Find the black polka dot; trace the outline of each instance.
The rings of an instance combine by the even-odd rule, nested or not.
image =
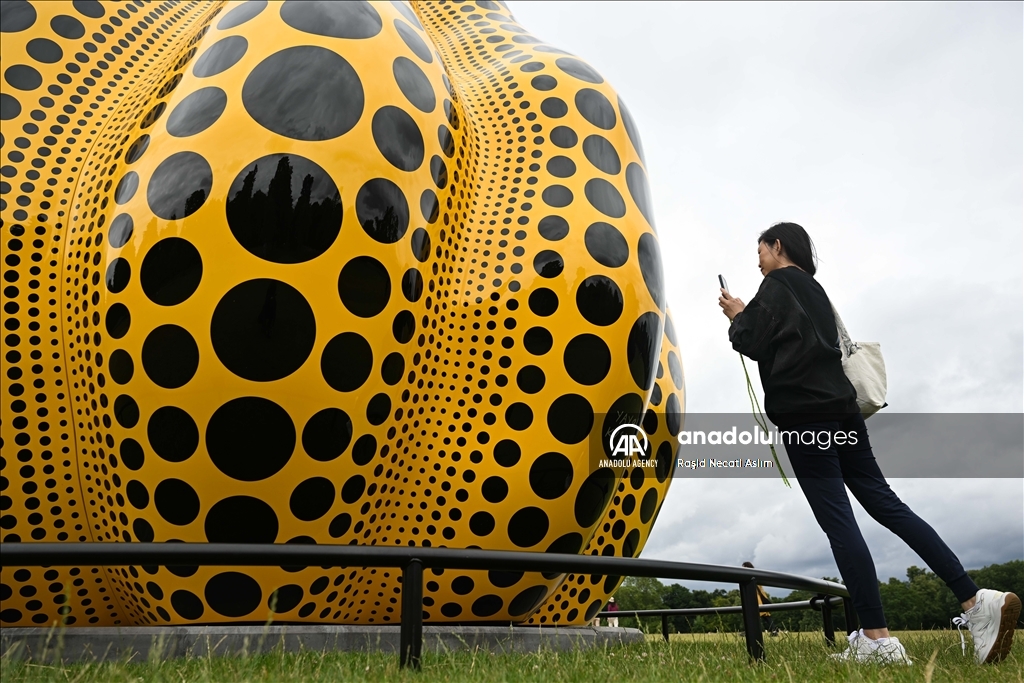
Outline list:
[[[148,491],[144,484],[136,480],[131,480],[126,484],[125,492],[127,499],[131,505],[137,509],[142,510],[148,506],[150,501],[150,496]]]
[[[567,345],[563,357],[566,371],[573,380],[584,385],[593,385],[599,383],[607,376],[611,366],[611,354],[606,343],[596,335],[586,333],[574,337]]]
[[[621,396],[608,407],[603,420],[598,441],[607,457],[612,457],[612,446],[610,442],[610,438],[618,427],[626,424],[635,426],[641,424],[644,408],[642,395],[630,392]],[[624,430],[629,434],[637,434],[635,429]]]
[[[139,175],[134,171],[129,171],[120,180],[115,190],[114,197],[115,203],[122,206],[133,198],[138,188],[139,182]]]
[[[209,163],[201,156],[195,152],[186,151],[176,153],[161,162],[154,172],[147,187],[147,200],[150,208],[158,217],[170,220],[180,219],[191,215],[202,207],[209,195],[213,178]]]
[[[579,91],[575,98],[576,108],[587,121],[599,128],[610,131],[615,126],[617,118],[613,106],[603,94],[593,89],[585,88]]]
[[[510,602],[508,608],[509,615],[513,617],[517,617],[528,614],[538,607],[547,596],[547,587],[542,585],[537,585],[528,588],[520,592]]]
[[[329,526],[328,531],[329,535],[333,538],[339,538],[347,532],[351,525],[351,516],[347,513],[341,513],[333,518]]]
[[[386,384],[392,386],[398,383],[403,377],[405,365],[404,357],[399,353],[395,352],[388,355],[384,360],[381,367],[381,375]]]
[[[21,106],[17,99],[6,93],[0,93],[0,120],[10,120],[15,118],[21,113]]]
[[[524,393],[531,394],[537,393],[544,387],[545,381],[545,376],[543,370],[536,366],[530,365],[521,369],[517,375],[517,385]]]
[[[347,448],[351,440],[353,432],[353,424],[347,413],[337,408],[326,408],[314,414],[307,422],[302,433],[302,446],[306,453],[315,460],[325,462],[333,460],[341,455]]]
[[[248,44],[247,40],[241,36],[229,36],[215,43],[200,56],[193,68],[193,74],[197,77],[204,78],[216,75],[235,65],[244,55],[247,50]]]
[[[259,481],[269,477],[281,470],[291,457],[296,441],[295,427],[288,413],[276,403],[261,397],[248,396],[231,400],[218,408],[211,417],[206,432],[206,444],[211,459],[216,467],[227,476],[240,481]]]
[[[345,503],[350,504],[355,503],[363,494],[365,487],[365,478],[361,475],[356,475],[349,478],[342,487],[341,494],[341,498]]]
[[[528,352],[534,355],[542,355],[547,353],[552,346],[553,340],[549,331],[540,327],[535,327],[530,329],[524,334],[523,343]]]
[[[0,13],[0,32],[7,33],[13,33],[25,30],[33,25],[37,16],[35,8],[28,2],[22,1],[17,1],[13,2],[4,2],[2,6],[2,13]]]
[[[336,491],[334,485],[330,480],[323,477],[314,477],[301,482],[293,491],[289,500],[289,506],[292,513],[297,519],[304,521],[312,521],[320,518],[327,514],[333,503]]]
[[[462,613],[462,606],[456,603],[446,603],[442,605],[441,610],[442,615],[449,618],[454,618],[458,616]]]
[[[391,291],[390,276],[386,267],[372,256],[359,256],[349,261],[340,272],[338,283],[338,291],[342,302],[348,310],[359,317],[370,318],[380,313],[386,306],[389,300]]]
[[[440,156],[434,155],[431,159],[430,165],[431,175],[438,189],[444,189],[448,182],[448,175],[447,168]]]
[[[643,216],[652,227],[655,227],[653,208],[649,187],[646,175],[642,168],[637,163],[630,163],[626,171],[627,186],[631,197]]]
[[[569,490],[573,477],[573,470],[572,463],[563,454],[553,452],[540,455],[531,466],[529,476],[530,487],[537,496],[543,499],[550,500],[557,499]]]
[[[436,106],[436,96],[429,80],[420,67],[406,57],[398,56],[393,63],[393,74],[400,89],[407,99],[418,109],[426,113],[432,112]]]
[[[127,259],[121,258],[116,258],[108,265],[105,276],[105,283],[108,290],[112,293],[119,293],[125,289],[130,281],[131,271],[131,266]]]
[[[171,605],[175,612],[181,617],[188,620],[195,620],[201,618],[205,610],[204,605],[201,599],[191,592],[186,590],[177,590],[172,593],[170,599]]]
[[[421,228],[417,228],[413,233],[410,242],[413,254],[419,262],[425,262],[430,254],[430,248],[431,244],[429,235],[425,229]]]
[[[656,467],[655,471],[658,482],[663,483],[666,479],[674,466],[674,456],[672,443],[664,440],[658,448],[656,454]]]
[[[333,179],[322,167],[306,158],[293,154],[272,154],[260,158],[246,166],[235,178],[229,191],[226,211],[228,223],[233,235],[246,250],[263,259],[277,263],[299,263],[311,260],[322,254],[334,243],[341,226],[343,211],[340,193]]]
[[[126,214],[120,214],[114,218],[108,230],[108,238],[109,246],[113,248],[121,248],[126,244],[133,234],[133,221],[130,215]]]
[[[542,62],[537,62],[533,61],[522,65],[520,68],[522,72],[534,72],[542,70],[546,67]]]
[[[564,267],[564,263],[561,255],[554,251],[550,250],[544,250],[536,254],[533,264],[535,271],[541,276],[545,278],[554,278],[559,276],[563,271]]]
[[[526,403],[517,402],[508,406],[506,410],[505,417],[506,422],[510,428],[519,431],[527,429],[533,421],[533,411]]]
[[[640,519],[643,524],[647,524],[651,519],[656,511],[658,499],[657,494],[657,489],[652,488],[646,492],[642,500],[640,508]]]
[[[643,233],[640,238],[638,244],[638,258],[642,275],[648,290],[655,304],[660,310],[664,310],[665,303],[661,257],[657,239],[651,233]]]
[[[190,297],[196,290],[202,278],[203,266],[199,251],[188,241],[178,237],[168,237],[156,243],[144,257],[140,273],[140,283],[147,297],[156,304],[163,306],[173,306],[181,303]]]
[[[465,576],[459,576],[452,580],[451,586],[453,592],[459,595],[465,595],[473,591],[475,584],[471,577]]]
[[[143,134],[131,143],[125,155],[125,159],[126,163],[131,164],[139,160],[145,153],[148,149],[151,139],[148,134]]]
[[[628,109],[620,96],[618,100],[618,105],[627,134],[641,162],[646,163],[640,135],[633,119]]]
[[[27,65],[14,65],[7,68],[4,73],[4,79],[10,86],[22,91],[30,91],[39,87],[42,83],[42,77],[36,69]]]
[[[485,500],[491,503],[498,503],[502,501],[507,497],[509,490],[508,483],[502,478],[497,476],[488,477],[481,485],[481,493]]]
[[[130,354],[122,349],[118,349],[111,353],[108,363],[108,367],[111,378],[117,383],[122,385],[129,382],[133,376],[134,372],[134,363]]]
[[[121,456],[121,460],[129,470],[138,471],[144,463],[144,451],[136,440],[129,438],[125,438],[120,445],[119,452]]]
[[[129,309],[123,303],[115,303],[108,309],[105,320],[105,325],[107,332],[112,338],[117,339],[121,338],[128,332],[131,320]]]
[[[370,237],[378,242],[389,244],[396,242],[405,235],[409,224],[409,208],[407,200],[401,189],[393,182],[385,178],[377,178],[367,181],[358,191],[356,202],[356,212],[359,223]]]
[[[266,0],[250,0],[237,6],[222,17],[216,26],[220,30],[226,30],[235,27],[252,19],[265,9],[268,4]]]
[[[661,343],[662,333],[662,318],[658,313],[649,312],[641,315],[634,323],[630,331],[627,343],[626,360],[634,381],[638,387],[645,391],[651,388],[657,366]]]
[[[158,484],[154,492],[154,501],[157,511],[164,520],[171,524],[182,526],[189,524],[198,517],[200,509],[200,499],[195,490],[187,483],[179,479],[170,478],[162,481]]]
[[[455,153],[455,146],[454,139],[449,129],[443,125],[438,126],[438,137],[440,147],[446,156],[452,158]]]
[[[273,543],[277,538],[279,527],[279,521],[272,507],[267,503],[255,497],[239,495],[222,499],[214,504],[207,513],[204,523],[204,531],[208,541],[218,543]]]
[[[578,79],[590,83],[599,84],[605,80],[588,64],[578,59],[570,57],[563,57],[556,60],[556,66],[565,73]]]
[[[512,467],[518,462],[521,456],[521,449],[518,444],[511,440],[506,439],[498,442],[495,446],[493,452],[495,461],[503,467]]]
[[[584,140],[583,149],[585,156],[595,167],[604,172],[616,176],[621,170],[621,163],[617,152],[612,144],[602,136],[596,135],[591,135]]]
[[[316,321],[310,305],[299,291],[285,282],[271,279],[254,279],[236,285],[221,298],[214,310],[210,327],[211,341],[217,357],[235,375],[253,381],[274,381],[292,374],[306,361],[314,345],[316,334]]]
[[[141,518],[133,520],[132,529],[137,540],[141,542],[152,542],[155,538],[155,534],[153,529],[149,522]]]
[[[372,120],[372,135],[378,149],[388,162],[402,171],[415,171],[422,164],[424,156],[424,143],[422,135],[414,120],[402,109],[392,106],[384,106],[375,113]]]
[[[101,3],[96,0],[74,0],[73,5],[77,12],[85,16],[92,18],[99,18],[104,16],[105,11]]]
[[[553,185],[544,189],[542,193],[542,199],[548,205],[557,208],[562,208],[569,205],[573,200],[573,194],[567,187],[560,185]]]
[[[589,226],[585,234],[585,245],[589,254],[599,263],[605,266],[615,268],[620,267],[625,264],[629,256],[629,249],[628,244],[620,231],[610,224],[603,222],[597,222]]]
[[[207,129],[220,118],[227,104],[227,94],[218,87],[206,87],[195,91],[182,100],[172,111],[167,121],[167,130],[170,135],[177,137],[186,137],[197,134]]]
[[[552,290],[545,288],[539,288],[532,291],[529,297],[529,306],[532,312],[538,316],[545,317],[552,315],[557,310],[558,304],[558,300],[557,296]]]
[[[617,478],[614,471],[609,468],[600,468],[589,475],[581,485],[575,499],[574,512],[576,523],[581,527],[587,528],[596,523],[601,517],[615,490]]]
[[[34,38],[28,42],[26,49],[28,53],[33,59],[42,63],[52,64],[60,61],[63,57],[63,51],[57,43],[45,38]]]
[[[549,553],[578,554],[583,545],[583,539],[582,535],[576,532],[570,532],[560,537],[550,544],[544,552]]]
[[[198,368],[199,360],[199,349],[193,337],[185,328],[171,324],[165,324],[156,328],[148,334],[143,344],[141,358],[143,367],[148,377],[157,385],[169,389],[181,388],[191,380]]]
[[[542,541],[549,528],[549,520],[547,514],[538,507],[526,507],[516,512],[511,518],[508,524],[508,536],[514,545],[522,548],[531,547]]]
[[[676,334],[672,318],[668,315],[666,310],[665,323],[665,332],[666,336],[672,345],[678,345]]]
[[[554,156],[547,163],[547,171],[555,177],[564,178],[570,177],[576,173],[576,165],[572,160],[564,156]]]
[[[623,296],[617,284],[611,279],[602,275],[597,275],[586,278],[581,284],[576,295],[577,308],[585,319],[594,325],[603,326],[611,325],[620,318],[623,308]]]
[[[568,127],[564,126],[556,126],[550,133],[550,139],[553,144],[561,148],[569,149],[575,146],[578,141],[578,137],[575,131]]]
[[[678,389],[683,389],[683,377],[682,368],[678,357],[673,350],[668,353],[668,362],[670,374],[674,385]]]
[[[324,349],[321,359],[321,372],[326,382],[334,389],[341,392],[349,392],[358,389],[369,377],[373,368],[373,355],[369,343],[360,335],[354,332],[345,332],[336,336],[328,342]]]
[[[371,398],[367,405],[366,412],[368,422],[373,425],[379,425],[386,421],[390,415],[391,405],[391,399],[387,394],[381,393]]]
[[[538,225],[538,229],[542,237],[551,241],[558,241],[564,238],[569,232],[569,224],[565,219],[559,216],[548,216],[540,220]]]
[[[548,97],[541,104],[541,111],[547,116],[551,118],[560,118],[565,116],[568,112],[568,108],[566,104],[562,99],[555,97]]]
[[[169,462],[183,462],[192,456],[198,447],[200,435],[195,420],[184,410],[174,406],[162,406],[153,413],[147,424],[147,435],[151,447],[158,456]]]
[[[412,338],[415,332],[416,326],[415,318],[411,312],[407,311],[402,311],[396,315],[392,325],[392,332],[396,341],[403,344],[408,343]]]
[[[364,90],[358,75],[349,62],[335,52],[321,47],[302,45],[283,49],[267,57],[248,74],[242,89],[242,100],[246,110],[264,128],[288,138],[310,141],[333,139],[351,130],[362,115],[364,104]]]
[[[78,19],[65,15],[59,15],[51,19],[50,25],[52,30],[58,35],[64,38],[71,39],[77,39],[83,37],[85,33],[85,27]]]
[[[243,617],[250,614],[259,607],[262,602],[262,591],[257,581],[248,575],[238,572],[232,571],[219,573],[210,579],[205,586],[204,595],[208,606],[219,614],[226,617]]]
[[[556,399],[549,408],[547,416],[547,422],[549,430],[558,441],[567,444],[576,444],[587,438],[593,426],[594,418],[593,408],[587,399],[577,394],[566,394]]]
[[[352,2],[304,1],[287,0],[281,8],[281,17],[289,26],[308,33],[336,38],[353,39],[371,38],[379,33],[382,27],[382,22],[380,16],[370,3],[363,0],[357,0]]]
[[[376,453],[376,440],[372,434],[365,434],[359,438],[353,446],[352,457],[353,462],[359,466],[368,464],[372,459]]]
[[[681,428],[682,412],[678,396],[674,393],[670,393],[666,405],[666,427],[670,434],[676,436]]]
[[[429,189],[425,189],[421,195],[420,204],[421,212],[427,223],[433,223],[437,220],[439,213],[439,202],[436,193]]]
[[[613,218],[622,218],[625,214],[625,203],[617,189],[609,182],[601,178],[595,178],[588,181],[585,186],[585,194],[592,206],[602,213]]]
[[[166,102],[159,102],[149,110],[140,123],[139,126],[142,130],[148,128],[156,123],[165,111],[167,104]]]
[[[402,39],[414,54],[426,63],[431,63],[433,58],[429,47],[409,25],[400,20],[396,19],[394,25]]]
[[[267,602],[267,606],[275,613],[287,613],[296,607],[302,600],[304,593],[303,589],[299,586],[294,584],[290,584],[281,587],[272,593]]]
[[[496,595],[488,594],[478,598],[472,603],[471,610],[474,615],[478,617],[484,618],[492,616],[500,611],[504,603],[502,599]]]
[[[116,421],[124,428],[129,429],[133,427],[138,423],[140,415],[138,405],[132,397],[127,395],[119,395],[114,402],[114,413]]]

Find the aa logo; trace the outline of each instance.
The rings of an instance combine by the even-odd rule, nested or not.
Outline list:
[[[609,446],[612,458],[621,457],[630,458],[636,456],[646,459],[649,446],[649,441],[647,435],[643,429],[636,425],[627,423],[616,427],[609,437]]]

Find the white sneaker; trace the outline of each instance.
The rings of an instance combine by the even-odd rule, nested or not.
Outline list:
[[[974,607],[952,620],[960,632],[961,626],[967,626],[971,634],[974,645],[975,658],[979,664],[999,662],[1009,654],[1016,625],[1022,607],[1020,598],[1013,593],[982,589],[976,594],[977,602]],[[962,649],[965,653],[966,646],[961,632]]]
[[[859,663],[895,664],[913,665],[904,648],[896,637],[892,637],[873,640],[864,635],[863,628],[848,635],[849,647],[841,653],[829,655],[832,659],[843,662],[852,661]]]

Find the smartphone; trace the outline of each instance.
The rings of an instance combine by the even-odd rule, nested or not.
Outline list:
[[[729,293],[729,291],[727,283],[724,277],[720,274],[719,273],[718,278],[720,285],[720,287],[725,290],[726,293]]]

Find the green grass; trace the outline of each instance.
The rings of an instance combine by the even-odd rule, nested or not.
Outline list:
[[[599,650],[529,654],[495,654],[484,652],[425,653],[422,672],[399,670],[396,656],[377,653],[325,653],[267,654],[235,658],[192,658],[158,662],[83,664],[59,667],[0,660],[0,673],[4,682],[89,683],[147,683],[238,682],[311,683],[343,681],[413,681],[425,683],[437,681],[567,681],[591,683],[610,681],[735,681],[795,683],[814,681],[928,682],[953,681],[1024,681],[1024,657],[1021,653],[1024,633],[1018,631],[1013,655],[997,666],[976,666],[971,658],[962,656],[958,635],[947,631],[897,633],[914,661],[913,667],[850,665],[829,661],[822,633],[785,633],[777,638],[766,638],[767,661],[757,665],[749,665],[741,636],[732,634],[673,635],[670,644],[653,635],[643,643]]]

